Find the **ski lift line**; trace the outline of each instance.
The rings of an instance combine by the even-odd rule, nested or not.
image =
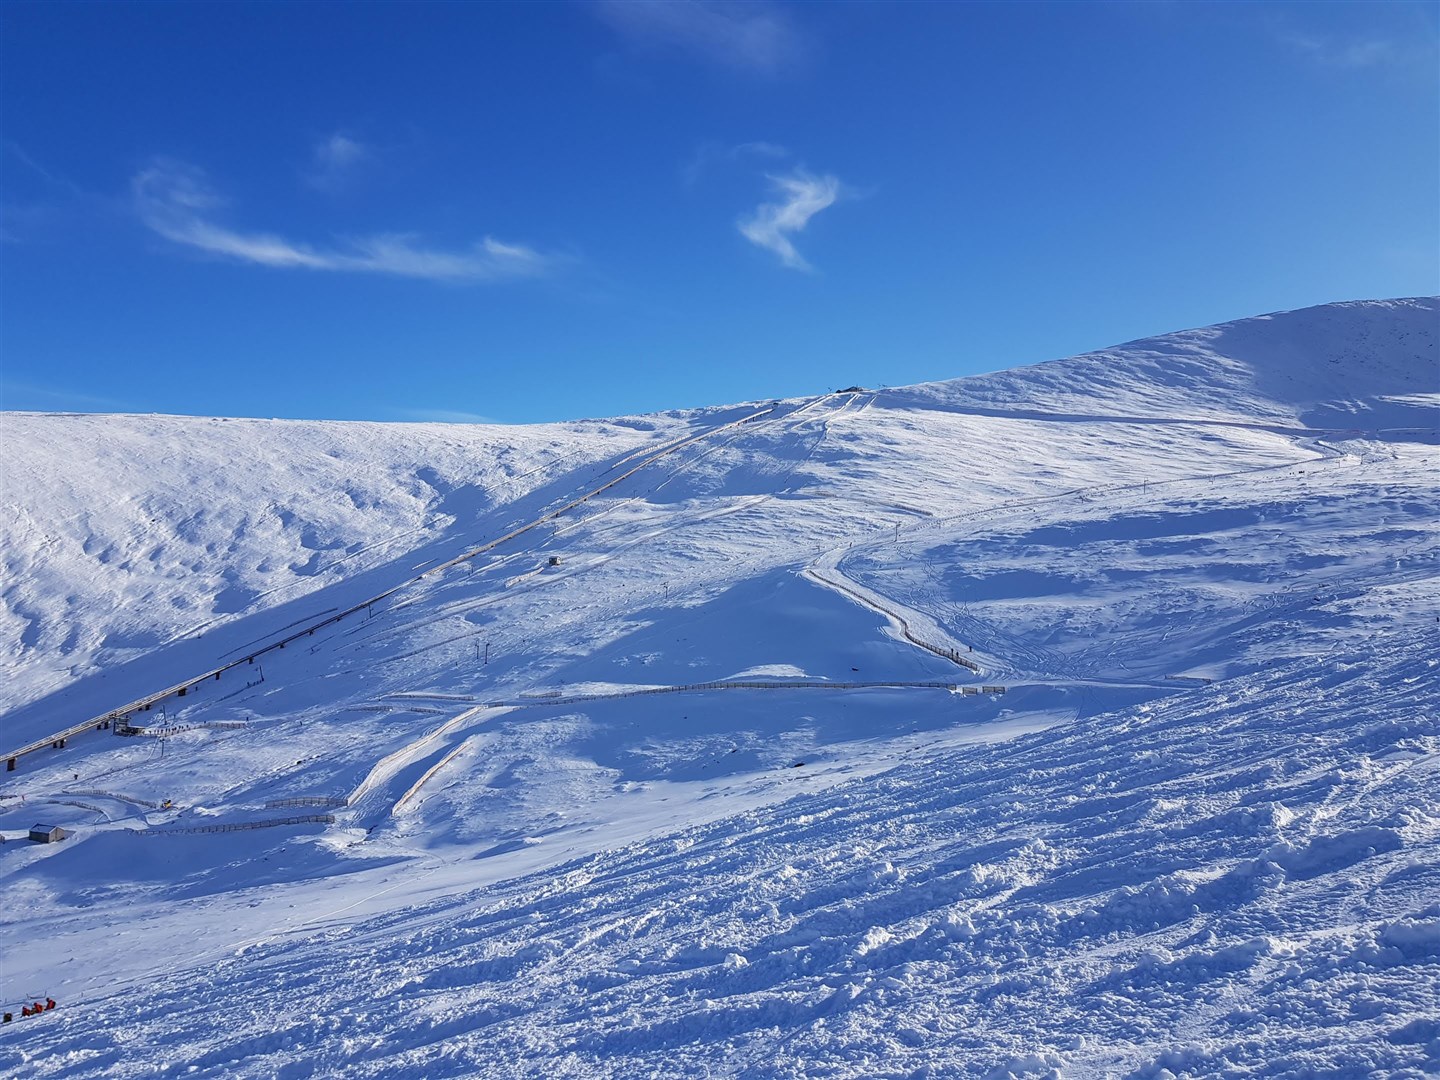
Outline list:
[[[740,505],[723,507],[688,517],[680,523],[661,526],[624,544],[607,555],[587,563],[585,570],[608,561],[621,551],[636,547],[670,530],[741,512],[770,499],[773,495],[757,495],[749,498]],[[427,623],[502,602],[507,598],[506,592],[494,595],[465,598],[448,603],[424,618],[422,622]],[[477,630],[427,643],[407,652],[389,657],[384,663],[399,662],[487,631]],[[387,625],[384,629],[347,643],[344,647],[355,648],[414,629],[420,622]],[[531,588],[542,583],[541,567],[504,580],[504,589]],[[573,531],[642,497],[634,496],[562,528],[561,532]],[[681,464],[660,486],[696,464],[713,450],[704,450],[700,456]],[[486,568],[492,570],[529,553],[524,550],[500,557]],[[392,615],[420,602],[420,597],[395,602],[387,611]],[[853,404],[848,401],[835,412],[815,419],[824,424]],[[629,527],[622,524],[605,527],[597,536]],[[348,637],[362,631],[362,626],[341,633]],[[569,573],[554,577],[546,576],[543,581],[563,580]],[[771,422],[788,421],[794,416],[792,412]],[[818,399],[805,407],[810,408],[823,399]],[[812,448],[807,461],[816,451]]]
[[[676,468],[663,480],[658,483],[653,490],[657,492],[676,480],[688,470],[704,461],[706,458],[727,448],[734,439],[728,439],[716,445],[705,448],[691,460],[683,462]]]
[[[654,453],[629,470],[588,492],[484,545],[461,554],[372,599],[370,604],[401,590],[419,579],[437,574],[471,559],[511,539],[528,532],[578,506],[634,475],[655,462],[683,448],[770,414],[774,411],[772,407],[679,441]],[[361,604],[352,611],[367,605]]]
[[[557,536],[587,526],[598,518],[611,514],[628,504],[635,503],[642,500],[642,495],[635,495],[633,497],[620,500],[591,516],[577,520],[565,526],[557,526]],[[460,612],[471,611],[478,606],[483,606],[503,600],[505,596],[484,596],[484,598],[470,598],[453,602],[442,611],[442,615],[453,615]],[[709,520],[707,518],[726,516],[745,509],[769,499],[769,495],[758,495],[739,507],[724,507],[716,511],[696,517],[687,518],[682,524],[693,524],[697,521]],[[536,572],[532,570],[522,575],[510,577],[505,581],[505,588],[509,589],[519,585],[527,585],[533,581]],[[661,482],[662,487],[687,469],[692,467],[714,450],[704,451],[700,455],[681,465],[666,480]],[[487,567],[487,571],[497,569],[507,563],[525,556],[527,552],[521,551],[501,556]],[[438,645],[448,644],[452,641],[458,641],[459,638],[450,638],[440,642],[433,642],[400,657],[391,658],[394,660],[404,660]],[[818,418],[822,425],[828,425],[829,421],[849,407],[858,395],[852,395],[850,399],[842,405],[833,413]],[[404,608],[420,601],[417,599],[400,600],[388,610],[393,613],[398,612]],[[641,539],[650,539],[678,526],[662,526]],[[822,402],[825,398],[833,395],[824,395],[805,405],[803,409],[810,409]],[[771,421],[778,422],[791,419],[796,414],[792,412]],[[611,526],[597,535],[602,536],[615,528],[625,528],[625,526]],[[401,628],[396,628],[391,631],[383,631],[381,636],[388,635],[397,632]],[[806,455],[806,461],[815,454],[813,448],[810,455]],[[361,642],[351,642],[351,645],[359,645]],[[627,548],[635,544],[626,544]],[[436,567],[436,569],[444,569],[444,567]],[[795,411],[800,413],[802,408]],[[591,567],[597,563],[590,563]],[[601,562],[606,562],[602,558]],[[693,438],[687,440],[693,441]]]
[[[465,562],[527,532],[604,492],[672,453],[775,412],[775,406],[771,406],[674,442],[652,453],[624,473],[526,524],[511,530],[498,538],[429,569],[399,584],[270,644],[246,653],[244,657],[208,670],[158,692],[146,695],[124,705],[0,755],[10,761],[47,747],[52,747],[93,729],[100,730],[135,712],[250,662],[257,657],[270,653],[386,599],[418,581]],[[788,415],[804,411],[831,395],[821,395]]]
[[[696,441],[696,437],[683,437],[661,447],[658,451],[652,451],[641,448],[622,458],[609,468],[617,468],[624,464],[645,453],[654,453],[657,458]],[[830,397],[836,396],[833,392],[815,396],[809,401],[784,415],[784,419],[790,419],[804,412]],[[717,432],[774,412],[779,402],[737,421],[712,429],[712,433]]]
[[[565,454],[558,454],[551,460],[533,469],[501,478],[500,482],[506,484],[514,484],[521,480],[549,470],[560,464],[567,462],[579,456],[583,450],[577,449]]]
[[[309,625],[308,620],[338,610],[334,606],[317,612],[313,612],[279,628],[282,631],[291,627],[303,624]],[[243,654],[247,657],[254,654],[249,649],[268,636],[268,634],[220,654],[222,656],[231,656],[237,654]]]
[[[784,474],[784,479],[789,480],[801,467],[812,459],[827,435],[830,422],[845,412],[859,395],[852,394],[849,399],[832,411],[803,421],[797,426],[802,430],[812,426],[818,428],[818,437],[803,458],[795,462]],[[705,448],[696,458],[683,464],[657,485],[654,490],[658,491],[678,478],[682,473],[698,464],[707,457],[722,450],[725,444]],[[689,524],[696,520],[704,520],[711,516],[727,516],[776,497],[778,489],[769,493],[755,496],[751,501],[742,506],[723,507],[712,515],[708,514],[683,524]],[[789,423],[797,415],[819,405],[827,398],[841,396],[837,394],[829,394],[815,399],[803,407],[775,420]]]
[[[695,437],[686,435],[672,440],[657,447],[640,447],[621,458],[606,469],[607,472],[619,467],[647,454],[662,456],[692,441]],[[764,411],[769,412],[773,411],[773,407]]]
[[[786,418],[790,419],[802,414],[818,406],[829,398],[839,397],[844,393],[849,393],[852,400],[858,395],[853,392],[830,392],[825,394],[815,396],[810,401],[786,414]]]
[[[643,496],[638,495],[627,499],[620,500],[603,510],[565,526],[558,528],[556,535],[566,534],[593,522],[600,517],[613,513],[629,504],[642,501]],[[657,485],[655,491],[667,485],[682,473],[696,465],[711,453],[720,448],[716,447],[705,451],[695,458],[680,465],[663,481]],[[755,496],[746,507],[726,507],[706,515],[690,518],[680,524],[688,525],[700,520],[706,520],[712,516],[724,516],[771,497],[767,495]],[[844,411],[847,406],[842,406],[837,412],[821,419],[825,422]],[[662,525],[652,536],[674,527]],[[607,529],[629,529],[629,524],[624,524]],[[791,420],[795,414],[791,413],[780,419]]]
[[[130,704],[61,733],[44,738],[6,756],[16,758],[86,731],[94,724],[121,720],[127,714],[174,695],[184,689],[246,663],[252,658],[277,649],[326,626],[331,625],[400,591],[417,581],[469,560],[560,515],[631,476],[664,457],[722,432],[751,422],[774,412],[772,407],[673,443],[655,452],[643,462],[600,487],[482,546],[432,568],[400,584],[317,623],[312,624],[281,640],[246,653],[246,660],[238,660],[211,670],[197,677]],[[817,397],[780,418],[788,420],[819,405],[836,394],[824,394]],[[860,395],[852,394],[837,413],[845,411]]]
[[[312,582],[343,564],[379,549],[386,548],[403,539],[430,531],[434,521],[428,519],[419,525],[399,530],[389,535],[362,546],[333,560],[307,577],[298,577],[256,594],[248,606],[253,608],[255,601]],[[581,455],[581,449],[567,454],[559,455],[543,465],[525,472],[500,478],[499,484],[515,486],[519,481],[554,468]],[[191,629],[176,635],[165,643],[177,642],[222,620],[212,619]],[[224,655],[230,655],[244,651],[244,647],[231,650]],[[637,451],[627,457],[632,457],[643,451]]]
[[[673,525],[662,526],[631,538],[603,555],[558,576],[542,576],[539,570],[508,579],[505,583],[506,590],[536,588],[547,582],[562,580],[577,572],[591,570],[612,560],[624,552],[644,545],[672,530],[704,523],[718,518],[737,515],[773,497],[768,495],[746,497],[741,504],[704,512]],[[345,647],[354,648],[397,635],[443,618],[450,618],[467,614],[483,607],[501,603],[514,593],[506,593],[468,598],[452,602],[436,612],[435,616],[379,630],[369,638],[347,643]],[[473,637],[495,633],[490,626],[473,629],[448,637],[431,641],[405,652],[388,657],[380,663],[396,663]],[[409,601],[390,610],[399,611]],[[659,595],[652,589],[650,596]]]
[[[626,499],[618,500],[603,510],[565,526],[557,527],[557,536],[574,530],[600,517],[614,512],[627,505],[642,501],[644,495],[636,495]],[[681,473],[697,464],[717,448],[703,451],[700,455],[680,465],[663,481],[657,486],[656,490],[668,483]],[[801,409],[776,419],[790,420],[799,412],[812,406],[822,399],[817,399]]]
[[[610,472],[644,455],[657,453],[662,454],[668,453],[691,440],[688,435],[674,440],[657,448],[651,448],[641,447],[621,458],[603,471]]]

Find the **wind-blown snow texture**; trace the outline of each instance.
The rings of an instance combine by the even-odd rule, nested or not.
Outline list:
[[[0,845],[0,995],[14,1004],[52,993],[62,1007],[0,1029],[0,1073],[25,1077],[1417,1076],[1440,1072],[1440,512],[1435,299],[1329,305],[1171,335],[1064,361],[954,382],[714,410],[526,429],[6,415],[0,741],[15,748],[258,649],[553,511],[681,440],[702,435],[548,522],[133,718],[170,737],[89,734],[0,772],[0,830],[13,842],[38,820],[75,830],[61,845]],[[265,826],[303,814],[334,821]]]

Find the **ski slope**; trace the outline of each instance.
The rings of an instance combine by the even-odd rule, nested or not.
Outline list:
[[[1440,746],[1435,665],[1440,654],[1437,301],[1422,299],[1326,305],[1156,338],[1049,364],[944,383],[617,420],[512,428],[6,414],[0,741],[45,746],[0,775],[0,832],[13,841],[38,820],[74,831],[61,845],[0,845],[0,996],[60,1000],[55,1013],[0,1029],[0,1073],[28,1076],[1205,1076],[1424,1075],[1440,1063]],[[183,685],[127,717],[143,734],[91,731],[52,751],[54,733]]]

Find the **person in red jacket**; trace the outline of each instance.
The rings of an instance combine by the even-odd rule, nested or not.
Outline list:
[[[56,1001],[48,996],[45,1005],[46,1011],[54,1009],[56,1006]]]

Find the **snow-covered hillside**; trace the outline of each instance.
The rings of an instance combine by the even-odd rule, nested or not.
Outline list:
[[[512,428],[477,425],[343,423],[11,413],[0,428],[5,454],[4,497],[8,513],[0,523],[3,584],[0,588],[0,643],[8,706],[14,706],[175,640],[411,555],[451,529],[468,530],[477,518],[590,464],[643,446],[679,423],[674,417]]]
[[[60,1008],[0,1029],[0,1071],[27,1076],[998,1076],[1423,1075],[1440,1067],[1440,534],[1437,301],[1420,299],[1330,305],[1178,333],[1063,361],[953,382],[654,416],[519,429],[6,414],[0,750],[42,742],[0,777],[0,830],[12,842],[38,821],[74,831],[63,843],[0,846],[0,996],[13,1003],[53,994]],[[144,735],[90,729],[52,750],[50,736],[181,685],[127,717]]]

